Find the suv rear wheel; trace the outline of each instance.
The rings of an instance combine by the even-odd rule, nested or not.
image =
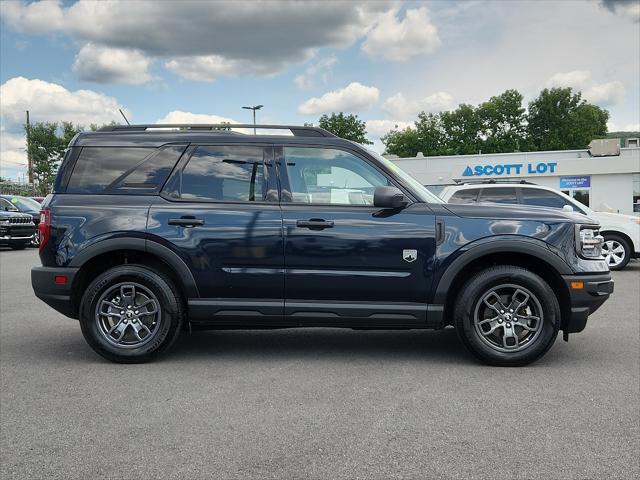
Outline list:
[[[112,361],[122,363],[139,363],[151,360],[172,345],[179,335],[184,315],[184,310],[181,298],[172,282],[161,273],[140,265],[121,265],[113,268],[99,275],[89,286],[84,293],[80,307],[80,322],[83,335],[91,347],[100,355]]]
[[[606,261],[609,266],[610,270],[622,270],[628,263],[631,256],[631,247],[625,239],[617,235],[606,233],[604,236],[604,243],[602,247],[602,253]]]
[[[457,300],[454,313],[456,329],[463,343],[473,354],[485,363],[498,366],[519,366],[528,364],[536,360],[546,353],[555,341],[558,331],[560,319],[560,311],[557,299],[549,286],[541,277],[523,268],[514,266],[498,266],[481,271],[469,280],[463,287]]]

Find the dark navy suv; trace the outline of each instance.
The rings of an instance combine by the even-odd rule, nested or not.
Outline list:
[[[97,132],[80,133],[71,141],[51,195],[44,201],[39,227],[41,265],[32,269],[32,282],[36,295],[61,313],[78,320],[86,340],[97,353],[113,361],[130,363],[150,360],[171,346],[183,329],[218,328],[347,327],[357,329],[439,329],[454,325],[463,343],[481,360],[494,365],[523,365],[538,359],[552,346],[560,329],[565,335],[583,330],[589,317],[614,291],[609,270],[601,255],[602,238],[594,221],[580,214],[542,208],[515,206],[446,205],[388,159],[315,127],[257,126],[288,134],[251,135],[253,126],[203,125],[108,126]]]

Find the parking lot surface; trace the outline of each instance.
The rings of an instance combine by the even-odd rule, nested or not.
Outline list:
[[[2,478],[245,478],[636,478],[640,473],[638,454],[640,450],[640,262],[632,262],[626,271],[613,273],[617,288],[613,296],[591,319],[584,333],[572,335],[568,344],[560,340],[541,361],[524,368],[492,368],[477,364],[461,345],[452,329],[437,331],[357,331],[334,329],[303,329],[264,331],[218,331],[184,334],[173,350],[156,363],[141,365],[113,365],[92,352],[83,339],[77,322],[58,314],[33,297],[28,269],[38,262],[37,252],[2,250],[0,254],[0,399]]]

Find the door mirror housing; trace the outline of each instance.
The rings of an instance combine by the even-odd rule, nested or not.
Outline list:
[[[384,208],[399,209],[406,207],[409,202],[401,190],[396,187],[390,186],[377,186],[374,192],[374,207]]]

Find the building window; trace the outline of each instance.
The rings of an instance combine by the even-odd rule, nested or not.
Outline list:
[[[633,179],[633,212],[640,213],[640,173],[635,173],[632,175]]]

